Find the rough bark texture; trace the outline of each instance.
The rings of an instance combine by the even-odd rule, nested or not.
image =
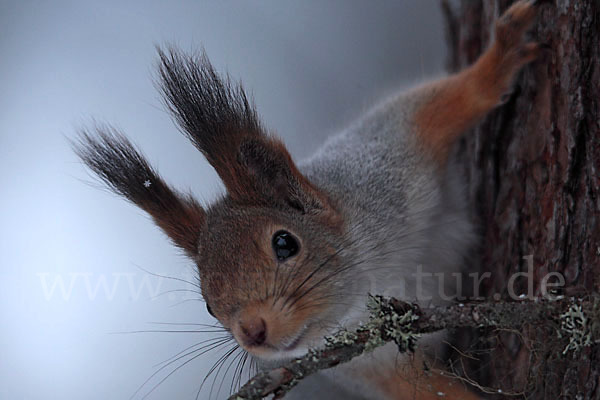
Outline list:
[[[480,255],[482,270],[491,272],[491,278],[483,281],[483,295],[492,298],[506,297],[509,276],[528,269],[524,256],[533,255],[533,292],[538,295],[543,277],[551,271],[561,272],[565,280],[563,294],[580,296],[600,290],[600,0],[557,0],[544,4],[531,37],[550,46],[547,54],[524,70],[509,102],[495,111],[461,142],[459,151],[468,179],[470,199],[482,230]],[[600,399],[600,352],[597,346],[585,350],[576,357],[539,357],[544,347],[551,345],[553,332],[532,326],[518,333],[484,332],[470,350],[478,356],[469,361],[465,371],[471,378],[486,386],[519,393],[529,399]],[[489,42],[494,21],[511,2],[502,0],[463,0],[444,4],[448,21],[449,69],[453,72],[473,63]],[[526,279],[519,279],[517,287],[527,294]]]

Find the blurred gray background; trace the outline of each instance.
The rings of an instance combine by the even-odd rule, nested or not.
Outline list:
[[[184,1],[171,4],[155,1],[0,1],[0,228],[0,399],[128,399],[157,369],[157,364],[193,344],[210,337],[207,333],[114,333],[144,330],[195,330],[197,326],[159,325],[151,323],[213,323],[190,284],[153,275],[158,274],[193,281],[193,265],[174,249],[143,213],[116,196],[99,189],[72,153],[65,138],[74,136],[76,128],[95,119],[113,122],[137,143],[166,179],[181,189],[190,188],[202,201],[209,201],[223,189],[211,167],[175,128],[162,106],[152,83],[156,44],[174,43],[189,51],[204,46],[216,68],[243,80],[267,126],[282,136],[296,159],[310,155],[327,136],[343,128],[382,96],[443,71],[445,50],[442,18],[438,0],[345,1]],[[201,381],[219,355],[211,352],[185,365],[149,394],[149,399],[193,399]],[[141,398],[186,358],[155,375],[134,398]],[[229,392],[229,382],[225,382],[220,398]],[[207,389],[199,397],[208,398]]]

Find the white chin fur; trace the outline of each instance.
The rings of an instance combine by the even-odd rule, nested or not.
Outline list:
[[[321,337],[301,340],[297,346],[289,350],[279,350],[273,349],[267,353],[259,355],[253,355],[266,363],[289,360],[304,356],[310,348],[321,348],[324,344],[324,337],[336,333],[339,329],[333,329],[330,331],[323,331],[319,333]],[[356,301],[355,307],[350,307],[350,311],[340,319],[338,323],[339,327],[343,326],[353,330],[361,322],[366,322],[368,318],[368,313],[366,309],[360,309],[359,304],[364,307],[364,303],[362,299]]]
[[[268,354],[264,354],[258,357],[265,361],[278,361],[291,359],[301,357],[307,353],[309,348],[304,346],[299,346],[291,350],[283,351],[273,351]]]

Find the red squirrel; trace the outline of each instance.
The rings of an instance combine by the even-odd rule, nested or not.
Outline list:
[[[435,279],[417,282],[417,274],[451,274],[463,271],[463,260],[476,239],[467,210],[463,184],[451,161],[451,149],[458,138],[504,100],[521,68],[538,57],[541,46],[524,38],[535,18],[539,1],[517,1],[497,20],[493,43],[473,65],[458,73],[397,94],[384,101],[343,132],[329,139],[313,157],[296,165],[280,139],[267,132],[242,87],[218,76],[205,55],[187,55],[174,48],[159,51],[160,88],[171,112],[184,133],[213,166],[225,185],[226,193],[214,203],[204,207],[190,195],[178,192],[166,183],[127,138],[108,126],[82,132],[76,150],[83,162],[113,190],[146,211],[169,238],[197,264],[202,293],[209,311],[248,353],[267,365],[305,354],[309,348],[321,346],[325,337],[343,327],[351,329],[369,317],[365,306],[368,293],[389,295],[423,304],[448,302],[439,294],[453,284]],[[320,385],[341,385],[358,398],[403,399],[471,399],[480,398],[461,383],[432,368],[425,372],[422,365],[440,349],[443,336],[432,335],[421,338],[414,356],[399,356],[391,344],[324,373],[325,379]],[[306,383],[291,391],[291,397],[330,398],[327,387],[312,391]]]

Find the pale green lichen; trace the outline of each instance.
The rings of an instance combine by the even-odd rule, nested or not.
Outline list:
[[[365,352],[371,352],[376,348],[381,346],[385,344],[385,342],[382,338],[380,328],[371,324],[368,324],[361,327],[359,331],[368,332],[368,339],[365,343]]]
[[[393,338],[394,342],[398,345],[401,350],[411,350],[415,347],[416,341],[421,336],[410,331],[411,326],[413,321],[417,320],[418,316],[413,313],[411,309],[405,313],[401,315],[395,312],[391,315],[387,317],[390,323],[386,326],[385,331],[386,334]]]
[[[401,352],[409,351],[413,351],[417,340],[421,336],[411,331],[412,322],[419,318],[411,309],[403,313],[397,312],[388,299],[381,296],[375,296],[369,295],[367,303],[367,307],[370,312],[368,323],[360,326],[355,333],[344,329],[332,335],[325,337],[326,347],[331,348],[335,348],[342,347],[354,344],[358,338],[358,334],[367,333],[367,339],[364,343],[364,351],[369,352],[383,345],[389,341],[394,341]]]
[[[561,331],[558,332],[559,337],[567,337],[569,342],[562,353],[565,354],[570,351],[577,353],[584,347],[591,346],[594,342],[592,335],[592,330],[589,323],[589,319],[583,311],[582,306],[578,304],[572,304],[566,312],[560,315],[561,327]]]
[[[356,342],[357,336],[355,333],[348,331],[344,329],[332,335],[324,337],[327,347],[333,348],[350,345]]]
[[[366,350],[369,351],[385,343],[387,338],[393,340],[397,345],[401,352],[414,350],[416,342],[420,335],[411,331],[412,322],[418,319],[418,316],[414,314],[411,309],[401,314],[397,312],[387,299],[381,296],[377,296],[369,295],[367,306],[370,312],[370,318],[369,323],[363,328],[370,331],[370,338],[365,347]]]

